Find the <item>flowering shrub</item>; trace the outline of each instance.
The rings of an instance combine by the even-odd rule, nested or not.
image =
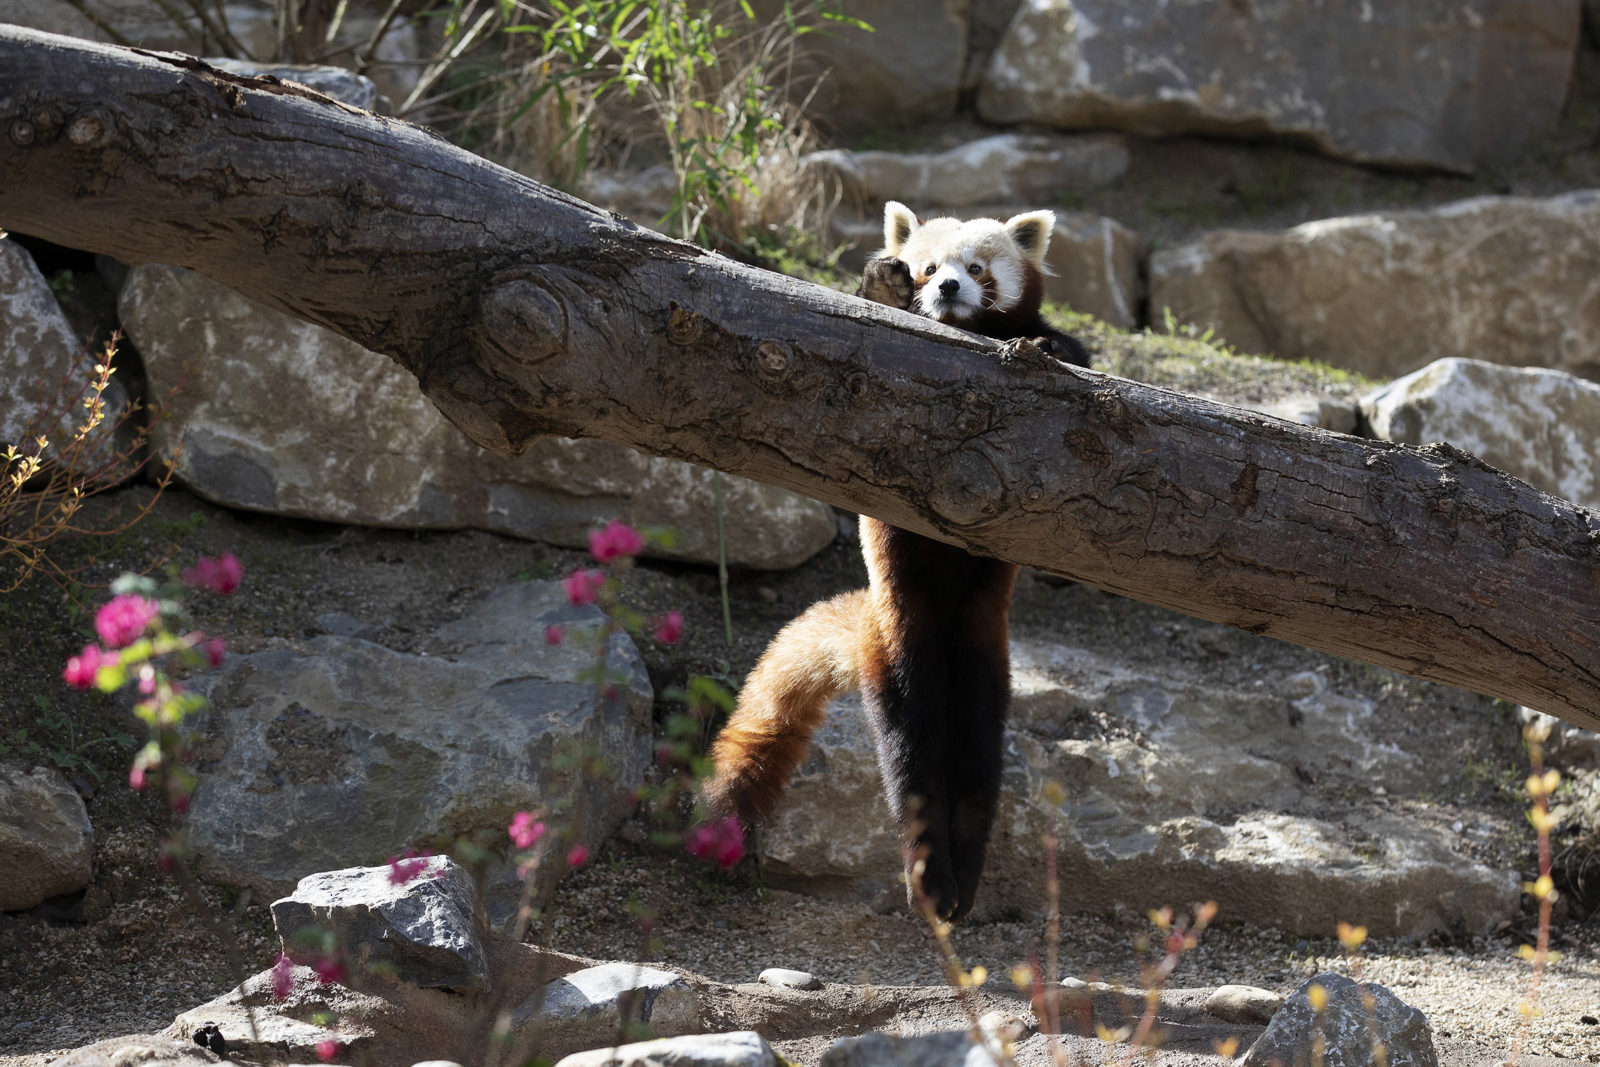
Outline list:
[[[187,617],[181,599],[186,590],[197,589],[226,594],[237,589],[244,575],[241,563],[231,552],[215,558],[202,558],[176,581],[159,584],[149,577],[125,574],[112,585],[113,598],[98,608],[93,623],[100,645],[87,645],[66,663],[62,678],[73,688],[114,692],[132,682],[141,699],[133,706],[136,716],[146,725],[149,737],[130,766],[129,785],[137,791],[159,782],[174,813],[186,813],[195,778],[181,757],[186,748],[183,723],[205,704],[171,676],[172,667],[219,666],[226,652],[223,640],[186,627]],[[163,847],[164,868],[183,850],[181,841],[172,837]]]

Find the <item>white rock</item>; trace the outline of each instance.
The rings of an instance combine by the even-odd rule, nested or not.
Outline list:
[[[537,1031],[541,1053],[560,1056],[614,1042],[626,1014],[627,1022],[647,1024],[652,1032],[667,1037],[693,1033],[698,1027],[698,1005],[694,991],[684,979],[674,973],[637,964],[611,963],[579,970],[551,982],[512,1013],[513,1037],[530,1030]]]
[[[1283,1004],[1285,999],[1283,995],[1263,988],[1244,985],[1224,985],[1215,990],[1207,997],[1202,1006],[1206,1012],[1227,1022],[1251,1025],[1265,1025]]]
[[[758,978],[759,982],[777,987],[811,991],[822,989],[823,983],[814,975],[806,971],[778,968],[769,968],[762,971]]]
[[[1473,359],[1447,357],[1376,390],[1361,401],[1361,409],[1376,438],[1408,444],[1446,442],[1545,491],[1591,508],[1600,508],[1600,384],[1556,370],[1508,367]]]
[[[692,1035],[633,1043],[614,1048],[600,1048],[569,1055],[558,1062],[555,1067],[632,1067],[645,1064],[662,1067],[775,1067],[778,1061],[768,1043],[752,1030],[718,1034]]]

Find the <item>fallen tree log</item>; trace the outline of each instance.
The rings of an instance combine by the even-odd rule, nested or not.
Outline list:
[[[1535,490],[1449,447],[1406,448],[1331,434],[1021,353],[1007,360],[996,343],[748,266],[642,229],[455,148],[421,129],[348,108],[302,88],[222,74],[189,57],[144,53],[0,26],[0,226],[128,261],[178,264],[396,358],[446,416],[483,447],[513,453],[541,434],[599,437],[772,483],[948,541],[1179,611],[1526,704],[1588,728],[1600,728],[1600,517]]]

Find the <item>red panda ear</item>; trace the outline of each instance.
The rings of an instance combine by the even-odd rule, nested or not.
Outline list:
[[[1005,224],[1005,228],[1027,260],[1037,268],[1043,270],[1045,257],[1055,221],[1054,213],[1046,209],[1012,217]]]
[[[889,256],[897,256],[915,230],[920,226],[920,222],[912,211],[903,204],[895,201],[889,201],[885,204],[884,227],[885,254]]]

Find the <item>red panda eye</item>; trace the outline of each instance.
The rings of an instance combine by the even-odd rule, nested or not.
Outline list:
[[[969,264],[967,268],[970,275],[976,277],[982,274],[984,270],[984,266],[980,263],[975,262]]]
[[[926,265],[923,272],[927,276],[932,276],[937,271],[937,265],[931,263]]]

